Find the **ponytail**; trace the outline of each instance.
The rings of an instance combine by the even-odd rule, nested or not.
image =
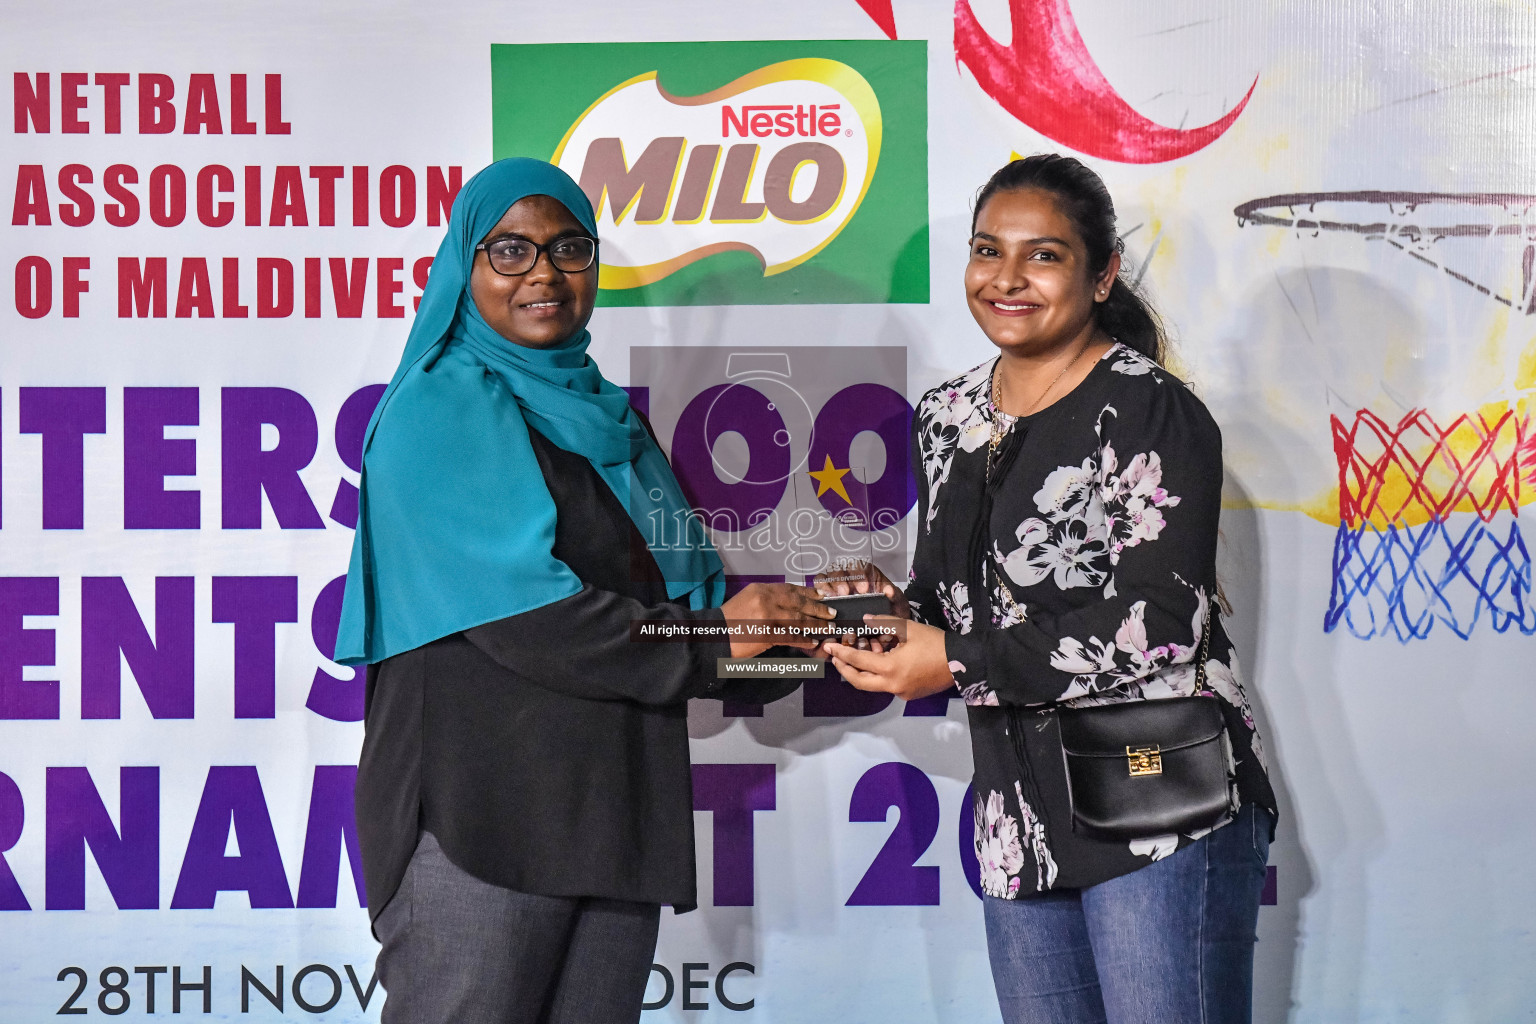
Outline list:
[[[1123,276],[1117,276],[1106,299],[1096,305],[1095,316],[1098,325],[1106,334],[1161,365],[1166,354],[1165,333],[1159,318],[1148,302],[1133,289]]]

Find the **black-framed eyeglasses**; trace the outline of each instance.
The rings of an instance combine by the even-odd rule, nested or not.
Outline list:
[[[476,251],[484,250],[493,270],[505,276],[518,276],[531,271],[536,264],[541,253],[547,253],[551,263],[556,269],[566,273],[576,273],[584,271],[594,264],[597,248],[596,240],[588,236],[572,235],[558,238],[543,246],[526,239],[513,237],[476,245]]]

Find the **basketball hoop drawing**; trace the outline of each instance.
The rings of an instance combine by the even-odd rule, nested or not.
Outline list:
[[[1383,242],[1432,269],[1438,270],[1493,300],[1531,315],[1536,312],[1536,294],[1532,287],[1536,247],[1536,195],[1508,193],[1449,193],[1370,190],[1282,194],[1243,202],[1233,210],[1241,226],[1255,225],[1290,228],[1298,234],[1315,236],[1325,232],[1343,233]],[[1453,239],[1481,239],[1526,242],[1521,255],[1521,286],[1519,296],[1504,294],[1501,287],[1476,279],[1482,272],[1458,270],[1451,264],[1456,258],[1436,252],[1441,242]]]
[[[1361,639],[1391,635],[1403,643],[1428,637],[1437,623],[1466,640],[1481,621],[1497,632],[1536,633],[1532,562],[1519,526],[1520,506],[1536,497],[1536,432],[1522,403],[1507,401],[1442,422],[1420,407],[1392,420],[1368,408],[1355,410],[1351,421],[1332,415],[1331,432],[1338,473],[1338,526],[1332,559],[1332,588],[1324,622],[1325,633],[1342,627]],[[1536,313],[1536,195],[1505,193],[1457,193],[1359,191],[1284,194],[1248,201],[1233,209],[1241,226],[1281,227],[1307,239],[1331,233],[1389,245],[1429,270],[1441,272],[1487,298],[1526,315]],[[1519,290],[1514,292],[1512,257],[1519,252]]]

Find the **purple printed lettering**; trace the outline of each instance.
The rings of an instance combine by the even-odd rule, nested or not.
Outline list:
[[[344,846],[359,905],[367,907],[354,807],[354,796],[357,768],[351,765],[317,765],[315,770],[299,880],[297,907],[302,908],[332,908],[336,906],[342,850]]]
[[[164,435],[165,426],[199,424],[198,388],[143,388],[124,388],[124,529],[198,529],[200,525],[200,493],[195,490],[166,490],[164,478],[196,474],[196,442],[191,439],[167,439]]]
[[[239,719],[274,719],[276,700],[276,627],[278,623],[296,623],[298,619],[298,577],[282,577],[214,577],[212,583],[212,621],[234,624],[233,680],[234,684],[234,718]]]
[[[194,661],[195,657],[194,584],[193,577],[158,577],[155,581],[155,636],[150,635],[121,577],[86,577],[82,579],[81,712],[83,719],[120,719],[122,662],[126,660],[154,719],[191,719],[194,715]]]
[[[119,827],[115,827],[87,768],[81,767],[49,767],[46,775],[46,866],[45,899],[48,910],[85,910],[85,852],[88,847],[118,909],[155,909],[159,904],[160,793],[158,767],[121,767],[119,774]]]
[[[713,906],[754,906],[754,812],[776,809],[776,780],[774,764],[697,764],[692,766],[694,809],[713,812]]]
[[[251,908],[293,908],[293,902],[256,766],[212,766],[209,771],[171,903],[171,909],[212,909],[219,891],[246,891]],[[224,855],[232,827],[240,850],[237,856]]]
[[[321,529],[325,526],[298,473],[312,461],[318,447],[318,426],[313,410],[301,394],[284,388],[231,388],[222,390],[222,524],[224,529],[261,529],[264,494],[281,529]],[[262,447],[262,426],[269,423],[278,429],[278,443],[268,451]]]
[[[56,616],[59,611],[59,580],[55,577],[0,577],[0,720],[58,719],[60,715],[59,684],[57,680],[28,680],[24,678],[25,666],[54,666],[56,659],[56,639],[54,629],[23,629],[24,616]]]
[[[84,516],[84,435],[106,433],[105,388],[67,388],[25,387],[20,390],[20,433],[42,434],[42,520],[44,529],[82,529]]]

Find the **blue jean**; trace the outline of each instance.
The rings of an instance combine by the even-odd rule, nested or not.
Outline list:
[[[1271,819],[1267,811],[1246,803],[1233,821],[1167,857],[1125,875],[1079,890],[1062,890],[1012,901],[986,897],[983,902],[992,971],[1004,1022],[1012,1024],[1247,1024],[1251,1019],[1253,953],[1260,897],[1265,879]]]

